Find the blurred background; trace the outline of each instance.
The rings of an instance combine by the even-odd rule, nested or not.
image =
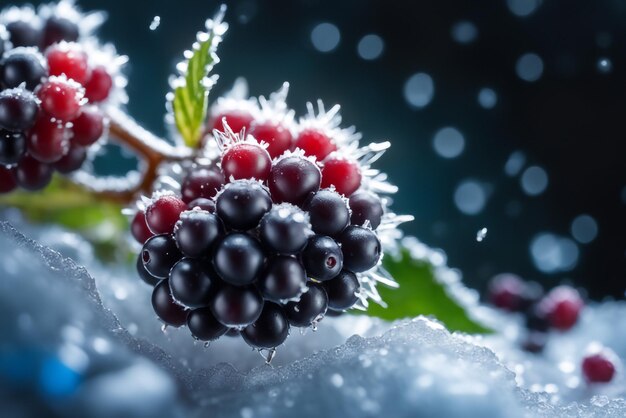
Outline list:
[[[323,98],[328,106],[340,102],[346,126],[355,124],[366,140],[392,140],[393,147],[378,164],[401,189],[394,202],[395,212],[413,214],[417,219],[403,229],[431,246],[444,248],[450,265],[462,269],[467,285],[482,289],[493,274],[508,270],[550,286],[564,280],[587,288],[592,298],[623,297],[626,286],[626,64],[626,3],[618,0],[583,1],[501,0],[474,2],[458,0],[392,2],[381,0],[326,1],[322,0],[227,1],[230,29],[219,51],[222,61],[216,69],[221,78],[211,98],[229,89],[238,76],[246,77],[253,95],[270,94],[286,80],[291,82],[290,103],[301,115],[307,101]],[[206,18],[217,10],[218,0],[155,0],[148,2],[81,0],[82,8],[107,10],[110,18],[101,31],[102,39],[116,43],[119,53],[129,55],[129,112],[149,129],[164,136],[163,113],[168,77]],[[115,152],[99,164],[122,172],[133,164]]]

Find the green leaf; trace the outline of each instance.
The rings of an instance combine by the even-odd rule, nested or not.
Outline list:
[[[207,32],[198,33],[196,41],[193,45],[192,50],[185,52],[186,60],[177,65],[179,76],[171,83],[174,91],[171,103],[175,124],[185,143],[189,147],[196,147],[200,142],[207,113],[209,88],[214,84],[209,75],[213,67],[219,60],[216,54],[216,49],[227,27],[222,21],[225,10],[223,5],[215,18],[207,20],[206,24]]]
[[[35,193],[24,191],[16,191],[0,197],[0,207],[11,207],[19,209],[29,222],[38,223],[55,223],[80,232],[87,239],[93,244],[97,254],[104,260],[113,260],[126,249],[123,237],[129,226],[128,220],[122,213],[122,205],[100,200],[86,189],[56,175],[51,183],[45,189]]]
[[[446,290],[446,285],[437,279],[435,267],[426,260],[412,258],[408,250],[403,247],[399,258],[389,256],[384,258],[383,265],[400,286],[398,290],[378,285],[379,294],[388,306],[387,308],[371,303],[366,314],[388,320],[393,320],[421,315],[430,315],[435,317],[440,321],[451,331],[459,331],[469,333],[488,333],[492,331],[471,318],[461,304],[448,294]]]

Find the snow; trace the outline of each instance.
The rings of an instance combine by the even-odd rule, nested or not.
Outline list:
[[[223,338],[206,348],[195,344],[186,329],[169,329],[163,334],[149,303],[150,289],[133,274],[132,266],[101,266],[83,239],[60,228],[37,229],[11,217],[27,235],[75,258],[76,262],[26,238],[6,222],[0,222],[0,325],[4,336],[0,342],[0,396],[4,416],[128,416],[303,417],[333,416],[344,417],[382,416],[469,417],[626,417],[626,383],[622,364],[618,365],[617,379],[610,384],[589,386],[581,379],[579,365],[585,350],[598,344],[612,350],[622,361],[626,358],[626,303],[607,302],[590,306],[584,312],[581,324],[568,333],[552,335],[544,355],[530,355],[516,348],[522,335],[521,318],[480,307],[480,316],[499,332],[486,338],[449,333],[439,322],[423,317],[391,323],[356,315],[324,319],[317,332],[307,331],[305,336],[295,329],[270,366],[265,366],[261,357],[237,338]]]

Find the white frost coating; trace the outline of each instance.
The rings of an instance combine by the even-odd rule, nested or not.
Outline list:
[[[363,316],[328,317],[316,333],[293,332],[274,360],[275,367],[263,366],[261,358],[238,339],[222,338],[207,349],[194,343],[186,330],[169,329],[165,335],[158,328],[149,301],[150,291],[129,268],[101,266],[86,252],[74,252],[95,276],[95,282],[84,269],[54,252],[26,240],[6,223],[0,223],[0,247],[5,249],[0,256],[0,321],[3,331],[3,346],[26,341],[19,335],[31,335],[28,341],[54,348],[64,342],[91,365],[104,367],[98,375],[87,380],[83,390],[69,405],[56,412],[63,416],[113,416],[125,407],[130,415],[152,416],[229,417],[370,417],[390,416],[397,417],[429,416],[436,417],[622,417],[626,415],[624,368],[619,368],[616,382],[589,388],[580,380],[579,358],[594,340],[611,349],[624,361],[626,348],[626,302],[610,302],[585,308],[580,324],[568,333],[551,335],[544,357],[520,352],[516,339],[522,331],[521,318],[480,307],[499,333],[488,337],[472,337],[448,333],[440,323],[423,318],[392,324]],[[0,390],[4,406],[31,416],[42,416],[40,399],[9,398]],[[443,271],[445,255],[414,243],[413,254],[432,261]],[[44,231],[21,225],[35,235],[51,240],[61,228]],[[121,286],[128,293],[125,301],[114,297]],[[64,245],[85,245],[83,241],[67,240]],[[181,392],[171,384],[177,381]],[[113,352],[118,361],[110,362]],[[347,339],[353,333],[362,335]]]

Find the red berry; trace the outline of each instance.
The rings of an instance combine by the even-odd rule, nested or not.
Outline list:
[[[492,304],[498,308],[514,312],[518,311],[523,308],[524,302],[525,284],[519,276],[509,273],[504,273],[496,276],[492,279],[489,285],[489,297]]]
[[[50,165],[42,163],[38,161],[29,155],[26,155],[19,163],[15,172],[18,183],[22,188],[33,191],[41,189],[48,185],[52,177],[53,171],[52,167]]]
[[[579,293],[574,289],[568,286],[559,286],[551,291],[541,303],[547,315],[552,327],[563,331],[571,329],[575,325],[578,320],[580,312],[584,305]]]
[[[218,131],[225,132],[225,128],[223,124],[223,119],[226,118],[227,123],[230,128],[234,133],[238,133],[244,128],[249,131],[253,119],[252,115],[247,112],[243,111],[231,111],[229,112],[220,114],[214,117],[212,121],[212,125],[211,129],[217,129]]]
[[[337,192],[348,197],[352,195],[361,185],[361,176],[360,169],[357,162],[349,159],[338,157],[332,157],[325,161],[322,170],[322,188],[334,186]]]
[[[307,156],[316,156],[317,161],[321,161],[325,158],[332,152],[337,150],[336,146],[330,138],[324,133],[320,131],[312,129],[308,129],[301,132],[298,136],[294,145],[295,148],[299,148],[303,150]]]
[[[153,234],[150,230],[146,222],[146,214],[142,211],[137,211],[131,223],[131,232],[133,236],[140,244],[144,244]]]
[[[233,145],[226,150],[222,156],[221,165],[225,178],[229,181],[231,176],[235,179],[255,179],[263,181],[267,180],[271,169],[271,159],[267,151],[258,144],[246,142],[241,142]]]
[[[60,160],[68,151],[70,146],[69,133],[67,128],[62,124],[46,115],[42,115],[38,120],[33,128],[30,132],[28,138],[28,151],[32,156],[41,162],[46,163],[52,163]]]
[[[77,118],[73,122],[72,133],[73,131],[73,142],[85,146],[93,145],[102,135],[104,130],[104,120],[101,112],[94,108],[85,108]]]
[[[290,131],[281,125],[270,122],[263,122],[265,123],[255,124],[250,128],[250,134],[259,142],[263,141],[268,144],[267,150],[271,158],[275,158],[282,155],[286,151],[290,149],[293,138]]]
[[[87,55],[78,44],[72,43],[62,43],[53,46],[48,49],[46,53],[46,57],[48,62],[49,71],[49,75],[58,76],[65,74],[66,77],[84,85],[90,76],[89,72],[88,59]]]
[[[582,368],[583,374],[586,380],[591,383],[605,383],[609,382],[613,379],[615,372],[615,366],[611,360],[601,353],[586,356],[582,363]]]
[[[216,170],[207,168],[196,168],[189,172],[185,178],[181,187],[182,199],[185,203],[188,203],[199,198],[204,198],[209,199],[215,196],[215,195],[224,183],[224,177],[222,173]]]
[[[85,85],[85,96],[90,102],[95,103],[103,101],[108,97],[113,84],[113,80],[111,76],[104,67],[100,66],[93,69],[91,76]]]
[[[79,169],[82,165],[86,159],[87,155],[87,151],[85,147],[76,144],[72,144],[68,152],[59,160],[53,164],[54,169],[63,174],[68,174]]]
[[[172,233],[175,225],[179,218],[181,212],[187,210],[187,205],[180,199],[172,195],[166,195],[158,198],[146,209],[146,221],[149,228],[154,234]]]
[[[310,195],[318,191],[320,186],[320,172],[317,166],[306,158],[294,155],[282,159],[276,162],[272,168],[268,182],[268,186],[270,190],[272,198],[275,203],[287,202],[296,205],[300,205],[304,203]]]
[[[0,193],[8,193],[14,190],[17,186],[17,181],[15,177],[15,173],[14,169],[10,168],[0,165]]]
[[[37,93],[41,103],[42,109],[47,113],[53,117],[63,121],[70,121],[74,119],[79,115],[84,93],[83,89],[76,83],[58,78],[51,78],[41,86]]]

